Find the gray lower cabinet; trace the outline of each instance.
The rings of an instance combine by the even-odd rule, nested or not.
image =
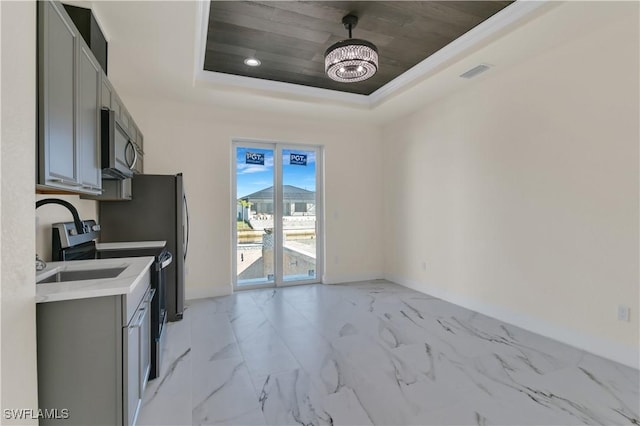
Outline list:
[[[138,415],[150,367],[150,302],[153,295],[149,285],[149,273],[146,273],[146,283],[136,296],[128,295],[108,296],[37,304],[38,397],[40,409],[68,409],[68,419],[40,419],[40,425],[134,425]]]
[[[38,185],[80,193],[101,193],[101,180],[99,119],[100,103],[100,66],[64,9],[61,3],[52,1],[40,1],[38,5],[38,132]]]

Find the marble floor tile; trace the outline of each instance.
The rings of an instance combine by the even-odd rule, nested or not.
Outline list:
[[[190,322],[188,314],[183,321],[166,324],[166,344],[163,353],[160,377],[148,382],[137,421],[138,425],[158,426],[163,425],[172,426],[192,424],[192,397],[191,392],[192,386],[191,343]]]
[[[260,392],[259,399],[262,411],[268,425],[292,425],[296,424],[311,425],[333,425],[332,417],[323,409],[322,399],[322,393],[317,390],[309,375],[299,368],[285,373],[271,375],[267,377]]]
[[[149,383],[137,423],[143,425],[223,424],[230,425],[524,425],[637,424],[640,420],[640,372],[466,309],[391,283],[376,281],[334,285],[312,285],[245,291],[230,296],[191,301],[181,322],[169,324],[161,377]]]
[[[248,370],[242,358],[231,358],[216,361],[207,364],[206,368],[201,368],[197,365],[193,365],[194,369],[192,376],[193,424],[204,425],[223,423],[229,419],[242,418],[260,408]]]

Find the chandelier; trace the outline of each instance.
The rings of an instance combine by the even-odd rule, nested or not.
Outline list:
[[[373,76],[378,71],[378,58],[377,47],[372,43],[365,40],[351,38],[352,36],[352,30],[356,25],[359,17],[349,14],[342,18],[342,22],[349,33],[349,39],[337,42],[328,48],[325,53],[325,70],[328,76],[335,81],[344,82],[356,82],[365,80]]]

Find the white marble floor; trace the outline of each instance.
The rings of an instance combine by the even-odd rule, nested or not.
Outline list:
[[[169,324],[162,376],[148,384],[138,425],[226,424],[231,425],[370,425],[487,425],[491,424],[516,425],[639,424],[639,372],[607,360],[423,294],[383,281],[338,285],[315,285],[240,292],[231,296],[194,301],[189,306],[182,321]]]

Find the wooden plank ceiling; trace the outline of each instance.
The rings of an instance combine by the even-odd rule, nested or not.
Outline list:
[[[513,2],[511,1],[241,1],[211,1],[204,70],[367,95],[381,87]],[[380,67],[375,76],[365,81],[353,83],[341,83],[331,80],[324,72],[324,52],[333,43],[348,38],[348,34],[341,22],[342,17],[349,13],[357,15],[360,21],[353,31],[353,37],[367,40],[378,46]],[[249,67],[242,62],[249,57],[255,57],[263,63],[258,67]]]

